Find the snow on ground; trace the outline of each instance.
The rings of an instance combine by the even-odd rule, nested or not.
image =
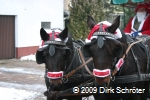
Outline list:
[[[34,96],[39,94],[37,92],[22,90],[20,90],[12,88],[0,87],[0,93],[1,97],[0,95],[0,100],[33,100],[33,98],[36,97]]]
[[[42,92],[44,92],[41,90],[46,90],[46,89],[45,85],[35,84],[31,85],[27,84],[22,84],[12,83],[4,82],[0,82],[0,100],[35,100],[35,96],[36,97]],[[30,69],[18,67],[14,68],[10,68],[0,67],[0,75],[2,71],[5,72],[13,73],[13,72],[17,73],[30,74],[34,74],[39,75],[43,77],[44,73],[43,71],[37,70],[30,68]],[[36,61],[35,56],[36,55],[32,54],[30,55],[21,57],[20,59],[21,61],[25,60],[30,61]],[[92,96],[87,97],[89,98],[83,97],[82,100],[94,100],[94,97]],[[46,97],[44,97],[44,100],[46,100]]]
[[[12,88],[12,87],[16,89],[24,89],[25,91],[25,89],[30,91],[43,92],[43,90],[46,90],[46,86],[39,84],[31,84],[33,85],[29,84],[22,84],[12,83],[4,82],[0,82],[0,87],[3,87]],[[0,100],[2,100],[1,98]],[[34,87],[34,88],[33,89],[33,87]]]
[[[31,69],[25,68],[10,68],[0,67],[0,71],[11,72],[19,73],[28,74],[34,74],[42,76],[44,75],[44,72],[43,71],[37,70],[30,68]]]
[[[36,56],[32,54],[30,55],[24,56],[20,58],[21,61],[25,60],[32,61],[36,61],[35,57]]]

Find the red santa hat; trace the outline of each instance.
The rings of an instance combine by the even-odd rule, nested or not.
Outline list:
[[[93,28],[90,32],[87,39],[84,41],[87,43],[92,42],[90,41],[94,38],[97,38],[97,36],[93,36],[94,32],[96,32],[99,28],[101,23],[102,23],[102,29],[105,33],[107,31],[105,30],[107,27],[113,25],[109,22],[107,21],[103,21],[101,22],[99,23],[94,26]],[[115,33],[114,32],[115,38],[116,39],[123,37],[122,36],[121,32],[119,28],[118,27]]]
[[[146,11],[149,12],[149,8],[147,4],[141,3],[139,4],[138,4],[135,10],[135,12],[137,12],[139,8],[145,8]]]
[[[147,5],[149,9],[148,8],[148,13],[150,13],[150,2],[147,2],[146,5]]]
[[[54,36],[55,41],[63,41],[57,36],[61,33],[60,32],[56,32],[55,31]],[[39,47],[39,48],[43,48],[44,47],[49,45],[44,45],[44,42],[46,41],[42,40],[42,42],[40,46]],[[52,34],[52,32],[48,33],[50,38],[48,39],[51,40]],[[68,36],[67,38],[62,42],[67,42],[68,40]]]

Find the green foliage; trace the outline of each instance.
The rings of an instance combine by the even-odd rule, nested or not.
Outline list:
[[[68,25],[70,31],[75,39],[82,39],[80,38],[84,39],[87,38],[87,37],[89,33],[89,28],[87,26],[87,17],[88,15],[92,16],[95,20],[97,22],[99,22],[103,20],[105,15],[103,8],[103,4],[102,0],[72,0],[72,7],[70,7],[70,22],[69,27]]]
[[[128,23],[129,19],[135,15],[134,9],[132,8],[125,8],[125,13],[124,11],[125,15],[125,25]]]
[[[106,9],[105,13],[106,11],[106,17],[105,17],[107,21],[112,22],[116,17],[120,15],[121,17],[120,21],[121,19],[120,28],[123,29],[124,25],[124,24],[123,20],[124,21],[123,17],[124,19],[123,15],[124,15],[123,11],[123,7],[119,5],[112,5],[110,2],[110,0],[104,0],[104,8]]]
[[[119,15],[121,15],[121,19],[120,28],[122,31],[124,29],[127,23],[132,16],[134,16],[135,12],[134,14],[133,8],[130,8],[124,7],[120,5],[112,5],[110,2],[110,0],[104,0],[104,8],[106,9],[105,13],[106,11],[106,17],[105,17],[107,21],[112,22],[114,19],[115,18]]]

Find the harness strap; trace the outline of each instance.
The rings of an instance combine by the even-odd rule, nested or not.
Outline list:
[[[139,40],[130,44],[125,53],[122,57],[123,60],[125,57],[126,56],[133,45],[138,43],[143,41],[141,40],[143,39]],[[113,76],[117,73],[118,70],[116,66],[112,73],[112,77]]]
[[[131,47],[131,51],[135,62],[137,66],[137,73],[139,77],[139,80],[141,80],[141,76],[140,73],[141,75],[139,62],[138,60],[134,53],[132,48]]]
[[[82,62],[85,63],[85,61],[80,48],[79,50],[78,48],[78,51],[80,55]],[[87,66],[86,64],[85,66],[84,66],[87,71],[90,75],[94,77],[94,76]]]
[[[139,80],[139,76],[137,74],[134,74],[130,75],[118,76],[114,76],[115,80],[114,78],[114,82],[112,79],[111,82],[117,84],[124,83],[128,83],[142,81],[149,81],[150,79],[150,74],[140,74],[141,80]]]
[[[74,48],[74,54],[73,54],[73,57],[70,63],[69,66],[67,66],[68,69],[65,70],[65,72],[68,72],[70,69],[75,58],[76,48]],[[73,43],[74,46],[76,45]],[[66,67],[66,66],[65,67]]]
[[[91,75],[87,74],[83,76],[84,75],[78,74],[74,74],[76,75],[73,75],[66,79],[63,79],[63,84],[67,83],[68,85],[68,83],[81,82],[81,83],[85,81],[86,80],[88,80],[92,78]],[[83,81],[83,79],[84,79],[84,80]]]
[[[84,66],[92,60],[94,59],[92,58],[91,58],[84,63],[75,69],[70,72],[66,75],[65,74],[64,78],[67,78],[71,76],[78,70]]]

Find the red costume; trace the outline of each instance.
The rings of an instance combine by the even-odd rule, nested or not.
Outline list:
[[[137,31],[142,31],[141,32],[142,34],[146,34],[150,35],[150,15],[146,15],[148,16],[145,18],[146,19],[142,21],[140,25],[138,30]],[[133,32],[136,32],[135,28],[134,30],[133,26],[135,19],[135,17],[134,17],[130,19],[127,25],[124,30],[125,33],[129,34]]]
[[[134,29],[133,25],[134,27],[134,22],[136,18],[136,15],[130,19],[124,30],[124,31],[126,34],[130,34],[134,32],[140,31],[140,33],[145,34],[146,34],[150,35],[150,15],[148,14],[145,19],[141,22],[139,27],[138,30]],[[147,12],[149,11],[148,6],[142,5],[144,4],[139,4],[135,10],[136,13],[138,9],[141,8],[145,8]]]

